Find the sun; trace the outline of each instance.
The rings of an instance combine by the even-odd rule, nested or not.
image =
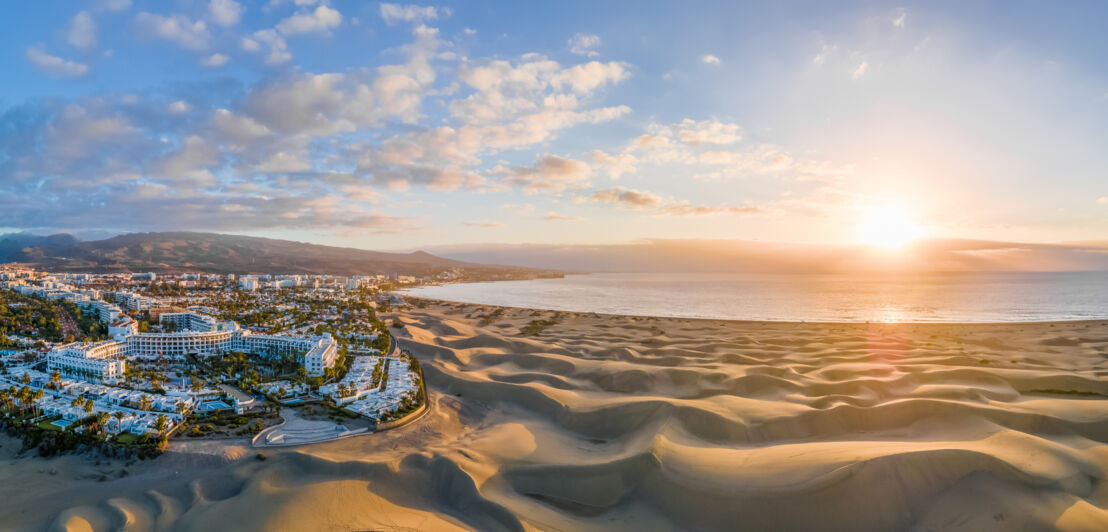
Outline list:
[[[881,248],[892,249],[901,247],[922,236],[923,232],[921,227],[910,219],[904,209],[894,206],[885,205],[868,208],[859,226],[859,241],[864,244]]]

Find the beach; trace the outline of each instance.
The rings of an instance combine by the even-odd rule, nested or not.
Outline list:
[[[409,298],[411,306],[387,317],[401,345],[421,359],[431,409],[414,423],[393,430],[309,446],[264,449],[265,461],[244,441],[200,442],[173,440],[166,455],[147,462],[95,464],[82,455],[48,459],[17,455],[19,442],[5,438],[0,449],[0,524],[17,530],[330,530],[416,529],[421,530],[885,530],[1108,530],[1108,321],[981,324],[804,323],[637,317],[485,306]]]

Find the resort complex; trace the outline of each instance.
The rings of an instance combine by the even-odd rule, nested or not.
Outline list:
[[[385,306],[399,300],[383,293],[387,279],[319,276],[267,276],[273,279],[216,275],[49,274],[30,271],[6,271],[0,274],[9,313],[28,314],[17,320],[18,333],[4,336],[5,345],[24,347],[3,351],[0,384],[18,414],[44,429],[142,435],[159,438],[176,433],[196,437],[222,433],[213,419],[224,411],[236,417],[234,436],[267,432],[260,445],[311,441],[305,434],[264,428],[279,423],[277,412],[283,408],[322,408],[330,419],[363,419],[352,429],[336,422],[310,432],[321,439],[367,432],[375,425],[395,420],[419,406],[424,395],[418,364],[409,354],[397,352],[376,312],[379,299]]]

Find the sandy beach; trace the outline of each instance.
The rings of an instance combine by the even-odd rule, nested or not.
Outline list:
[[[156,460],[129,464],[70,456],[52,459],[18,456],[19,441],[0,441],[0,521],[5,529],[30,530],[613,530],[1108,530],[1108,321],[1019,324],[839,324],[748,322],[608,316],[415,300],[413,307],[394,316],[407,325],[396,335],[423,363],[432,410],[419,420],[400,429],[317,445],[265,450],[265,461],[245,442],[172,442],[169,452]]]

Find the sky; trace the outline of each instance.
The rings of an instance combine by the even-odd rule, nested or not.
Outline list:
[[[243,234],[373,249],[406,249],[467,243],[602,244],[652,239],[725,239],[811,243],[850,243],[885,226],[910,227],[914,236],[1045,242],[1108,240],[1108,2],[861,2],[482,2],[415,4],[314,0],[97,0],[85,1],[0,2],[0,157],[0,232],[73,233],[86,239],[128,232],[185,230]]]

